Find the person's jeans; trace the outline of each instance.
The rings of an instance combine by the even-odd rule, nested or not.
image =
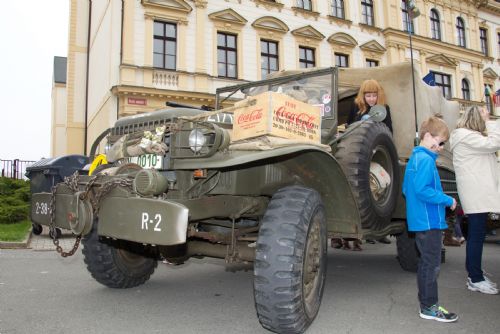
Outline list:
[[[463,220],[463,216],[459,216],[457,215],[454,225],[454,231],[455,237],[459,239],[463,237],[463,234],[461,228],[461,224]]]
[[[438,303],[438,288],[437,279],[439,274],[441,259],[442,237],[442,230],[430,230],[428,231],[415,232],[415,238],[417,247],[420,253],[420,258],[418,264],[417,276],[418,292],[418,296],[421,309],[430,307]]]
[[[466,269],[468,272],[468,276],[473,283],[479,282],[484,280],[483,272],[481,266],[482,260],[483,244],[485,239],[486,227],[487,213],[477,213],[475,214],[468,214],[468,234],[466,246]]]

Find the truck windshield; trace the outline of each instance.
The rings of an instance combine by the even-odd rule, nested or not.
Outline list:
[[[217,89],[216,98],[216,105],[218,109],[226,107],[242,99],[269,91],[286,94],[298,100],[320,108],[322,118],[327,118],[331,119],[336,118],[337,84],[337,68],[327,68],[325,69],[306,71],[286,71],[277,73],[265,80]]]

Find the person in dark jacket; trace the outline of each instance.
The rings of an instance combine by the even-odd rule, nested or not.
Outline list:
[[[363,81],[361,85],[360,89],[356,98],[355,99],[355,106],[350,112],[347,121],[347,126],[357,121],[363,120],[363,117],[367,115],[371,108],[372,107],[377,104],[385,106],[387,111],[387,115],[383,122],[388,127],[392,134],[393,131],[391,116],[389,107],[386,103],[386,99],[385,94],[383,89],[377,81],[373,79]]]
[[[424,319],[436,320],[442,322],[453,322],[457,320],[458,316],[445,310],[438,302],[438,285],[437,280],[440,270],[442,238],[442,231],[446,229],[445,206],[454,211],[457,203],[454,198],[444,193],[442,187],[436,163],[438,156],[449,136],[449,131],[444,121],[436,117],[431,117],[422,123],[419,131],[420,145],[414,148],[406,167],[402,190],[406,200],[407,221],[408,231],[415,232],[415,242],[420,254],[417,273],[418,296],[420,304],[420,317]]]
[[[386,103],[386,99],[384,91],[380,84],[375,79],[370,79],[362,82],[360,89],[357,96],[354,101],[354,106],[349,113],[347,121],[347,126],[355,122],[362,120],[364,116],[368,115],[368,113],[373,106],[378,104],[380,105],[384,105],[387,111],[387,114],[383,122],[391,132],[393,132],[391,116],[389,107]],[[392,243],[387,236],[377,240],[381,243],[388,244]],[[376,242],[371,239],[367,239],[366,242],[372,244]]]

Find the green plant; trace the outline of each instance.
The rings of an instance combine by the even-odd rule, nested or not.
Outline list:
[[[25,220],[20,222],[9,224],[0,224],[0,241],[18,242],[24,240],[31,226],[31,222],[29,220]]]
[[[18,180],[2,177],[0,180],[0,224],[11,224],[20,222],[27,219],[29,212],[30,190],[30,186],[29,181],[22,180]]]

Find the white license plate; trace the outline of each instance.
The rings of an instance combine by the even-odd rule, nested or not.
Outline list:
[[[142,167],[144,168],[153,169],[161,169],[162,167],[162,156],[157,155],[153,154],[145,154],[135,157],[130,157],[128,158],[128,162],[137,164]]]

